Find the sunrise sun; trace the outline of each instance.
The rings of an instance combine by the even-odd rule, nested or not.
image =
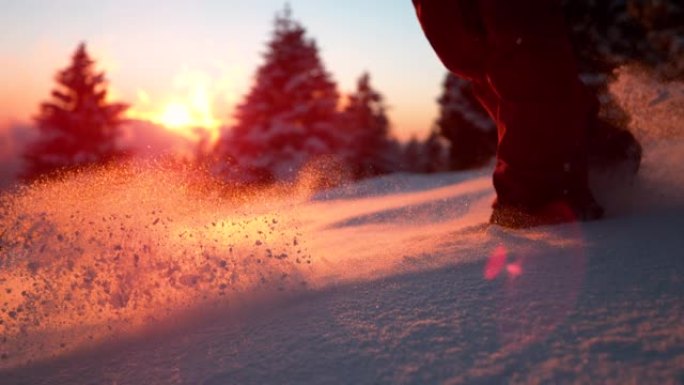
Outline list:
[[[169,128],[177,130],[177,129],[189,127],[194,123],[190,109],[184,104],[176,102],[170,102],[163,110],[158,118],[159,123]]]
[[[209,138],[212,142],[218,138],[221,120],[217,118],[214,108],[214,104],[217,99],[226,100],[227,86],[225,81],[217,81],[207,74],[200,71],[183,70],[172,81],[173,86],[168,95],[154,95],[146,90],[140,88],[137,93],[137,101],[127,113],[128,117],[153,122],[165,129],[192,140],[201,139],[198,135],[199,130],[209,134]]]

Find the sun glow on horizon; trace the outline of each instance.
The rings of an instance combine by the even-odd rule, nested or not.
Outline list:
[[[208,138],[212,143],[218,139],[220,128],[225,122],[218,118],[215,109],[215,103],[223,103],[228,108],[236,99],[233,81],[232,83],[225,73],[218,81],[208,74],[201,71],[184,69],[173,80],[173,88],[170,96],[163,97],[156,97],[144,89],[137,89],[136,101],[126,114],[129,118],[149,121],[159,125],[168,130],[194,141],[203,139],[208,132]]]
[[[175,102],[172,102],[167,104],[160,116],[158,118],[160,123],[166,127],[176,130],[191,126],[194,123],[189,108],[183,104]]]

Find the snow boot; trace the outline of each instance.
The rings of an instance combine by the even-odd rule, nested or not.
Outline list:
[[[508,204],[502,204],[496,199],[492,206],[493,210],[490,218],[489,223],[505,227],[517,229],[528,228],[540,226],[582,221],[591,221],[601,219],[604,214],[604,210],[594,199],[588,189],[582,197],[564,197],[536,207],[528,207],[520,205]]]

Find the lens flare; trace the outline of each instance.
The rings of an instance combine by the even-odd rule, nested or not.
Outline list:
[[[560,236],[556,239],[549,238],[550,233],[544,232],[544,227],[537,231],[543,233],[538,236],[531,234],[519,238],[512,235],[507,243],[496,246],[485,264],[483,275],[486,281],[498,281],[497,290],[502,290],[497,296],[497,313],[502,315],[499,322],[499,336],[504,346],[511,349],[521,349],[545,338],[563,322],[574,307],[581,289],[586,271],[585,243],[580,226],[577,222],[566,224],[563,230],[554,229]],[[548,250],[556,250],[552,254]]]
[[[496,278],[503,270],[506,263],[507,254],[505,246],[499,245],[493,252],[486,264],[484,274],[484,278],[487,280],[492,280]]]

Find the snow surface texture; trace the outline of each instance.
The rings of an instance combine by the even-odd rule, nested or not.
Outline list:
[[[226,196],[194,175],[148,165],[98,171],[8,194],[1,201],[0,311],[0,384],[155,384],[448,383],[551,383],[684,384],[684,139],[681,131],[648,126],[659,119],[653,109],[667,103],[681,103],[681,87],[667,86],[676,97],[649,105],[661,84],[649,90],[637,76],[621,83],[641,87],[640,108],[631,110],[648,136],[642,173],[630,183],[606,184],[602,190],[609,217],[602,221],[517,231],[485,226],[493,193],[488,170],[430,176],[391,175],[313,195],[306,185],[315,184],[316,175],[307,175],[291,190],[262,193],[256,197]]]

